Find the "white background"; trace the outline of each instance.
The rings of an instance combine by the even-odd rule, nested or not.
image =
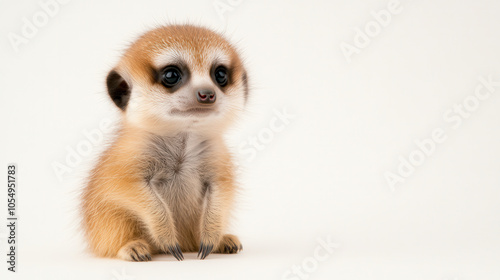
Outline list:
[[[0,265],[2,279],[302,279],[292,274],[283,275],[294,266],[306,265],[305,279],[396,279],[435,280],[500,279],[500,85],[457,127],[443,119],[443,114],[473,95],[481,77],[500,81],[500,1],[401,0],[402,12],[392,15],[391,21],[348,61],[340,47],[342,42],[353,45],[357,27],[362,31],[373,18],[372,13],[386,9],[390,0],[362,1],[230,1],[235,6],[220,17],[212,1],[73,1],[65,4],[16,51],[9,39],[12,33],[22,36],[23,20],[43,11],[38,1],[0,1],[0,122],[1,126],[0,165],[5,173],[8,162],[18,163],[19,233],[18,274],[7,273],[6,262]],[[229,133],[229,141],[241,165],[241,193],[232,229],[243,241],[244,251],[238,255],[211,255],[204,261],[197,260],[195,254],[185,254],[186,260],[178,263],[171,255],[155,257],[151,263],[134,263],[96,258],[87,253],[78,229],[78,191],[93,156],[82,156],[81,162],[59,179],[53,167],[54,163],[65,164],[70,151],[86,141],[85,131],[97,130],[102,119],[117,120],[117,111],[107,97],[104,82],[106,75],[128,44],[148,28],[168,22],[201,24],[222,32],[239,47],[246,62],[252,88],[248,111]],[[396,173],[401,157],[406,158],[418,148],[414,141],[429,138],[436,127],[443,129],[446,137],[413,173],[392,190],[384,177],[385,172]],[[314,251],[327,236],[340,245],[323,261],[314,261]],[[270,122],[284,110],[295,117],[269,138]],[[264,148],[255,150],[247,141],[266,134]],[[1,218],[6,214],[6,184],[2,183],[0,195]],[[5,257],[6,227],[0,227],[1,253]],[[94,156],[103,146],[99,141],[93,149]],[[254,149],[257,156],[249,157],[248,149]]]

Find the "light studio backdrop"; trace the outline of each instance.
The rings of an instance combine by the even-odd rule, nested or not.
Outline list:
[[[59,1],[53,0],[19,1],[0,1],[0,128],[0,169],[3,173],[0,194],[0,226],[1,279],[330,279],[389,279],[438,280],[499,279],[500,265],[500,2],[436,0],[274,1],[212,0],[196,1]],[[227,140],[239,164],[239,194],[231,232],[239,235],[245,249],[238,255],[211,254],[205,261],[196,259],[196,254],[185,254],[186,260],[178,262],[170,255],[155,257],[151,263],[135,263],[94,257],[87,252],[78,227],[78,195],[87,170],[111,136],[119,113],[106,94],[105,77],[126,47],[143,32],[160,24],[190,22],[220,31],[240,49],[248,69],[251,88],[249,103],[245,114],[228,133]],[[8,229],[8,164],[16,164],[15,232]],[[15,237],[15,273],[8,271],[11,247],[6,244]]]

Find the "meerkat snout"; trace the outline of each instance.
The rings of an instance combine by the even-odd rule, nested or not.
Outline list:
[[[197,92],[197,101],[203,104],[211,104],[215,102],[216,100],[216,95],[214,91],[209,89],[202,89]]]
[[[106,82],[109,97],[121,112],[120,128],[114,141],[101,157],[90,175],[82,196],[83,225],[88,242],[93,252],[100,256],[115,257],[131,261],[149,261],[153,254],[170,253],[178,260],[184,259],[182,252],[197,252],[202,260],[212,253],[236,253],[243,249],[238,237],[227,233],[236,190],[232,160],[223,136],[225,130],[242,110],[248,97],[247,75],[241,60],[234,47],[220,35],[208,29],[189,25],[169,25],[149,31],[133,43],[107,77]]]

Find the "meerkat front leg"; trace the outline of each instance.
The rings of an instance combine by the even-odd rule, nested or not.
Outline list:
[[[226,209],[221,194],[220,186],[214,183],[204,182],[204,193],[200,233],[200,246],[198,255],[201,259],[205,259],[213,250],[214,248],[217,249],[222,237],[222,232],[225,219],[225,215]]]
[[[160,200],[150,201],[145,203],[139,208],[141,213],[139,215],[145,223],[152,241],[157,249],[163,253],[170,252],[176,259],[180,261],[184,259],[180,246],[177,240],[177,234],[172,213],[163,200],[159,199]]]
[[[231,203],[227,200],[231,200],[231,195],[224,191],[225,188],[224,184],[215,184],[205,183],[204,188],[205,188],[204,203],[202,212],[200,236],[200,246],[198,255],[201,259],[205,259],[211,252],[224,253],[236,253],[242,249],[242,246],[239,240],[236,236],[228,234],[223,235],[222,233],[225,228],[226,221],[228,214],[228,205]]]

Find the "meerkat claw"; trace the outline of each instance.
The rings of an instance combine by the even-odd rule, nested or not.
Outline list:
[[[201,242],[200,247],[198,254],[198,257],[203,260],[204,259],[211,253],[213,249],[213,245],[206,245],[202,243]],[[201,257],[200,255],[201,253]]]
[[[185,260],[184,259],[184,258],[181,250],[179,244],[174,245],[176,246],[168,246],[168,249],[171,254],[179,261]]]

